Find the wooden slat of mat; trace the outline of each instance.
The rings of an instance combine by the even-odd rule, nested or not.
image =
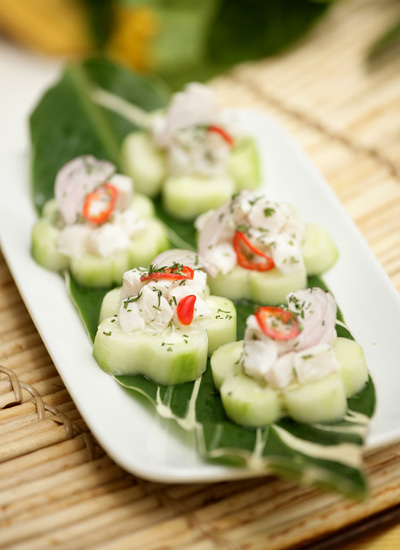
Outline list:
[[[361,504],[347,501],[335,495],[321,493],[273,478],[207,485],[200,484],[183,486],[154,484],[131,476],[114,464],[96,444],[92,461],[82,436],[75,432],[69,440],[63,425],[52,420],[52,414],[47,413],[43,425],[34,427],[36,406],[31,398],[27,403],[0,411],[0,451],[6,459],[0,466],[0,548],[33,550],[51,547],[70,549],[140,548],[144,550],[167,548],[202,550],[221,549],[244,550],[293,548],[400,502],[400,444],[368,454],[365,458],[371,481],[371,499]],[[215,80],[213,85],[221,101],[227,105],[257,108],[277,118],[307,150],[355,221],[396,286],[400,290],[399,240],[400,198],[399,162],[400,92],[398,70],[394,65],[384,65],[376,73],[368,73],[363,64],[364,51],[373,36],[379,34],[395,15],[397,3],[387,0],[376,1],[358,0],[340,4],[299,48],[277,58],[238,67],[229,75]],[[44,401],[66,413],[82,430],[86,430],[23,306],[4,261],[0,256],[0,363],[16,372],[20,378],[39,389]],[[13,397],[9,381],[0,374],[0,403]]]

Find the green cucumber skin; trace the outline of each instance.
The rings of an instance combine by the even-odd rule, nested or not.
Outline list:
[[[307,284],[307,272],[303,270],[288,275],[284,275],[275,268],[265,273],[254,271],[249,275],[249,291],[250,299],[256,303],[262,305],[278,305],[286,302],[286,296],[291,292],[306,288]]]
[[[257,381],[240,372],[225,379],[220,389],[221,398],[226,414],[230,419],[239,424],[250,427],[258,427],[273,423],[283,416],[283,412],[280,393]]]
[[[139,233],[131,238],[131,242],[128,249],[121,251],[116,251],[106,258],[88,253],[79,258],[70,258],[57,251],[57,243],[59,229],[51,222],[57,211],[55,200],[48,201],[44,208],[45,215],[36,221],[32,230],[32,255],[36,262],[49,270],[59,272],[69,269],[77,282],[85,286],[97,288],[110,286],[120,283],[125,272],[134,267],[147,267],[154,257],[171,246],[170,244],[165,226],[158,220],[152,217],[154,213],[154,207],[150,199],[141,195],[137,195],[137,200],[132,202],[132,208],[146,219],[146,227]]]
[[[207,350],[208,340],[206,331],[192,331],[185,329],[186,338],[182,338],[178,341],[171,337],[170,330],[153,333],[141,331],[136,333],[124,333],[120,328],[115,318],[107,318],[100,324],[94,341],[93,354],[100,367],[110,375],[133,375],[140,374],[160,385],[175,385],[195,380],[205,371],[207,363]]]
[[[133,267],[147,267],[154,258],[161,252],[170,248],[170,244],[165,227],[158,219],[148,219],[146,222],[146,226],[143,231],[132,237],[130,246],[128,250],[128,268],[120,274],[115,283],[120,284],[124,272]]]
[[[262,183],[260,161],[256,142],[251,137],[245,137],[238,140],[234,146],[231,153],[228,164],[228,172],[232,179],[234,179],[236,191],[240,191],[244,189],[255,189]]]
[[[361,346],[353,340],[337,337],[332,345],[339,363],[339,371],[331,374],[322,379],[301,385],[294,385],[282,390],[267,389],[275,394],[274,398],[265,390],[266,383],[247,377],[243,372],[239,362],[243,349],[243,341],[229,343],[216,350],[211,357],[211,367],[215,386],[221,392],[221,396],[227,415],[236,423],[246,426],[259,427],[275,421],[284,416],[289,416],[300,423],[312,423],[336,421],[344,416],[347,408],[347,397],[352,397],[361,391],[367,382],[369,374]],[[265,391],[265,403],[261,400]],[[259,392],[255,391],[258,384]],[[269,423],[263,420],[269,418]]]
[[[339,253],[334,243],[326,229],[316,224],[307,224],[306,233],[302,246],[305,269],[289,275],[283,275],[276,267],[267,272],[252,271],[237,266],[230,272],[224,275],[218,273],[216,277],[209,277],[208,282],[211,292],[216,295],[225,296],[233,300],[248,299],[253,301],[260,305],[278,305],[284,303],[288,293],[307,288],[307,276],[314,275],[320,275],[333,266],[337,260]]]
[[[103,321],[108,318],[115,317],[117,316],[119,311],[120,305],[120,299],[121,287],[117,287],[107,292],[103,299],[100,312],[99,323]]]
[[[236,331],[237,324],[236,309],[232,301],[226,298],[211,295],[205,298],[205,302],[210,307],[212,314],[212,318],[207,322],[208,345],[208,355],[211,356],[211,354],[221,346],[236,340],[237,330]]]
[[[346,396],[350,397],[360,392],[368,382],[369,374],[366,363],[364,352],[361,346],[356,341],[345,338],[337,337],[333,345],[333,348],[338,361],[346,392]]]
[[[307,273],[309,276],[314,275],[321,275],[330,269],[336,262],[339,256],[339,252],[328,231],[323,227],[317,224],[309,223],[306,227],[306,234],[302,246],[303,257]]]
[[[128,251],[117,251],[106,258],[101,257],[88,253],[79,258],[70,258],[70,271],[76,281],[81,285],[94,288],[108,287],[120,281],[124,272],[128,270],[130,266]]]
[[[232,271],[224,275],[220,274],[213,278],[209,277],[209,282],[210,290],[213,294],[226,296],[233,300],[246,299],[251,300],[260,305],[278,305],[284,303],[288,293],[305,288],[307,285],[307,276],[304,270],[288,275],[281,274],[278,269],[274,268],[267,272],[261,272],[249,270],[236,266]]]
[[[132,178],[136,190],[145,195],[152,197],[156,197],[160,193],[163,182],[165,180],[167,173],[165,154],[160,150],[154,146],[149,135],[145,132],[138,131],[130,134],[126,137],[122,145],[121,152],[121,164],[123,173],[124,173]]]
[[[178,177],[168,177],[165,181],[162,190],[162,201],[164,209],[173,217],[184,220],[192,220],[201,214],[209,210],[217,208],[229,200],[235,191],[235,186],[232,179],[224,176],[218,177],[182,176]]]
[[[345,414],[347,407],[346,393],[343,381],[340,372],[336,372],[316,381],[311,381],[283,392],[283,397],[286,411],[291,418],[301,423],[332,422],[340,420]]]
[[[32,231],[32,242],[31,249],[32,255],[36,262],[47,269],[53,271],[60,272],[68,269],[69,263],[69,258],[58,251],[57,244],[59,230],[54,226],[45,218],[40,218],[34,225]]]
[[[219,347],[211,356],[210,360],[214,384],[217,390],[220,390],[224,380],[242,371],[239,363],[243,349],[243,341],[233,341],[231,342]]]

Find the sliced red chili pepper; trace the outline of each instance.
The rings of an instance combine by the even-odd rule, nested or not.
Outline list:
[[[194,276],[194,270],[187,266],[181,265],[178,265],[170,267],[163,267],[157,270],[158,269],[153,270],[146,275],[142,275],[140,280],[142,281],[163,279],[176,280],[192,280]]]
[[[180,323],[183,325],[187,326],[191,324],[193,320],[196,297],[195,295],[187,295],[178,302],[176,309],[176,313]]]
[[[83,207],[83,216],[89,221],[99,224],[104,223],[109,217],[114,209],[118,193],[117,188],[108,183],[104,183],[86,196]]]
[[[246,269],[260,271],[270,271],[275,265],[273,259],[262,251],[256,248],[241,231],[236,231],[233,240],[233,246],[236,253],[238,265]],[[265,259],[265,261],[257,262],[249,259],[242,249],[242,244],[250,252]]]
[[[264,334],[276,340],[290,340],[296,337],[300,332],[298,320],[294,313],[278,307],[270,306],[258,307],[255,313],[256,318],[259,325]]]
[[[220,135],[227,143],[229,145],[232,147],[234,144],[234,140],[232,136],[221,127],[216,125],[211,125],[207,128],[208,130],[209,131],[214,132]]]

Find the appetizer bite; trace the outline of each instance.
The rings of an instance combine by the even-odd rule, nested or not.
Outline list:
[[[213,97],[211,89],[201,84],[193,83],[188,85],[184,91],[175,94],[165,112],[155,115],[147,130],[130,134],[125,140],[122,151],[122,163],[125,173],[132,177],[138,190],[154,197],[161,192],[163,204],[166,210],[175,217],[189,220],[210,209],[219,207],[236,191],[245,188],[251,189],[259,185],[261,179],[258,153],[254,140],[241,132],[233,120],[220,110]]]
[[[219,348],[211,358],[212,371],[215,384],[220,393],[227,416],[236,423],[247,426],[258,427],[273,423],[285,415],[301,423],[333,422],[344,418],[347,408],[347,399],[361,391],[367,383],[369,376],[362,348],[353,340],[337,337],[335,328],[337,309],[333,296],[319,288],[312,288],[289,293],[286,307],[258,307],[254,315],[250,315],[247,320],[244,341],[231,343]]]
[[[192,254],[193,262],[179,263],[175,261],[165,261],[174,256],[174,251],[168,251],[155,259],[149,269],[135,268],[124,274],[122,288],[113,289],[105,297],[102,305],[100,323],[95,339],[93,354],[101,368],[112,375],[133,375],[140,374],[158,384],[173,385],[195,380],[205,371],[207,363],[207,356],[220,346],[236,339],[236,309],[229,299],[208,295],[206,273],[200,268],[197,258]]]
[[[32,235],[32,254],[37,262],[48,269],[55,271],[64,271],[69,269],[74,277],[80,284],[91,287],[106,287],[120,282],[123,273],[133,266],[148,265],[154,256],[169,246],[166,230],[161,222],[154,218],[154,208],[152,202],[145,196],[134,193],[132,180],[128,177],[117,173],[114,165],[109,162],[87,155],[78,157],[67,163],[57,174],[55,184],[55,198],[45,203],[41,217],[34,225]]]
[[[290,205],[283,203],[279,204],[267,199],[266,194],[247,191],[241,191],[220,208],[202,215],[195,222],[199,233],[198,240],[199,255],[206,261],[209,275],[208,283],[213,294],[225,296],[231,299],[249,299],[261,305],[277,305],[283,303],[289,292],[307,287],[307,276],[322,274],[334,264],[338,257],[338,251],[329,234],[324,228],[316,224],[305,224]]]

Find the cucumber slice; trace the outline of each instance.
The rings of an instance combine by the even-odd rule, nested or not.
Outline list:
[[[238,140],[231,152],[228,164],[228,172],[232,179],[234,180],[237,192],[243,189],[253,189],[259,186],[261,182],[261,173],[259,157],[257,146],[254,140],[249,137],[245,137]]]
[[[58,251],[57,242],[59,234],[59,230],[52,224],[48,218],[41,218],[33,225],[32,236],[32,255],[36,262],[48,269],[54,271],[62,271],[68,269],[69,265],[69,258]]]
[[[79,258],[70,258],[70,270],[77,282],[84,286],[95,287],[108,287],[120,282],[124,272],[130,268],[129,256],[127,251],[117,251],[106,258],[87,253]]]
[[[155,208],[153,203],[151,199],[144,195],[140,193],[135,193],[130,208],[136,212],[142,219],[147,219],[155,217]]]
[[[177,218],[185,220],[192,220],[200,214],[219,207],[230,199],[235,190],[235,185],[233,180],[229,177],[223,176],[210,178],[191,176],[181,176],[179,177],[170,177],[165,180],[162,193],[163,206],[168,213]]]
[[[228,299],[216,296],[208,296],[205,300],[206,304],[210,307],[213,317],[209,321],[207,325],[208,341],[208,355],[210,355],[221,346],[228,343],[236,340],[236,309],[233,303]]]
[[[280,272],[276,267],[265,273],[255,271],[249,272],[249,298],[260,305],[278,305],[286,302],[286,297],[288,293],[306,288],[307,284],[307,273],[304,269],[294,273],[285,275]]]
[[[224,296],[232,300],[237,300],[251,297],[250,296],[249,285],[249,271],[239,266],[237,266],[230,272],[224,275],[219,273],[214,277],[209,276],[207,281],[210,288],[211,295]]]
[[[277,305],[285,302],[286,295],[290,292],[305,288],[307,283],[307,276],[305,270],[300,271],[289,275],[283,275],[279,270],[275,268],[267,272],[260,272],[247,270],[237,265],[232,271],[224,275],[220,274],[213,278],[209,277],[208,281],[211,293],[217,295],[226,297],[232,300],[249,299],[260,305]]]
[[[338,250],[329,233],[325,228],[319,225],[310,223],[306,228],[306,234],[302,246],[302,251],[307,273],[309,275],[320,275],[332,267],[338,259],[339,254]]]
[[[167,235],[165,227],[158,219],[148,219],[146,222],[146,227],[130,239],[131,243],[128,250],[128,267],[125,271],[134,267],[147,267],[152,260],[154,258],[161,252],[169,248],[170,244]],[[116,282],[121,283],[123,271]]]
[[[137,131],[127,135],[122,145],[121,154],[121,161],[122,171],[133,179],[135,189],[139,192],[152,197],[158,195],[161,189],[162,183],[166,176],[166,162],[164,154],[154,146],[148,134],[144,132]]]
[[[239,364],[239,361],[243,351],[243,341],[233,341],[218,348],[212,355],[210,360],[214,384],[219,391],[225,379],[232,376],[237,373],[241,372],[241,368]]]
[[[205,301],[210,308],[213,316],[209,321],[207,325],[208,343],[208,356],[221,346],[236,340],[236,310],[234,304],[229,300],[225,298],[214,296],[206,296]],[[118,315],[120,304],[120,297],[121,287],[117,287],[109,291],[105,296],[101,305],[100,318],[100,322],[107,318]]]
[[[103,299],[100,312],[99,323],[100,323],[107,318],[114,317],[118,315],[120,305],[120,301],[121,287],[117,287],[107,292]]]
[[[106,287],[115,284],[120,284],[124,273],[133,267],[147,266],[154,257],[164,250],[168,248],[169,244],[165,229],[162,223],[157,220],[149,219],[146,223],[144,230],[131,238],[129,249],[115,252],[107,258],[96,256],[92,254],[86,254],[79,258],[70,258],[70,270],[76,280],[81,284],[85,286],[98,287]]]
[[[340,370],[343,380],[347,397],[350,397],[361,391],[363,387],[367,384],[369,375],[362,347],[356,342],[347,338],[337,337],[333,345],[333,348],[339,363]]]
[[[273,423],[283,415],[282,409],[280,393],[276,391],[264,384],[240,372],[225,379],[220,389],[222,402],[227,416],[236,423],[246,426],[255,427]]]
[[[56,199],[49,199],[43,206],[42,213],[42,217],[47,218],[51,221],[54,221],[52,220],[54,216],[60,216]]]
[[[283,396],[285,407],[289,416],[295,420],[302,423],[333,422],[343,418],[347,409],[347,404],[345,386],[339,371],[327,376],[323,379],[306,383],[284,391]]]
[[[115,318],[107,318],[100,324],[94,342],[93,355],[102,369],[110,375],[131,375],[140,374],[160,385],[175,385],[195,380],[205,371],[207,363],[207,334],[204,330],[194,331],[185,327],[186,338],[182,338],[181,330],[173,331],[169,329],[157,333],[140,331],[136,333],[124,333],[120,328]]]

